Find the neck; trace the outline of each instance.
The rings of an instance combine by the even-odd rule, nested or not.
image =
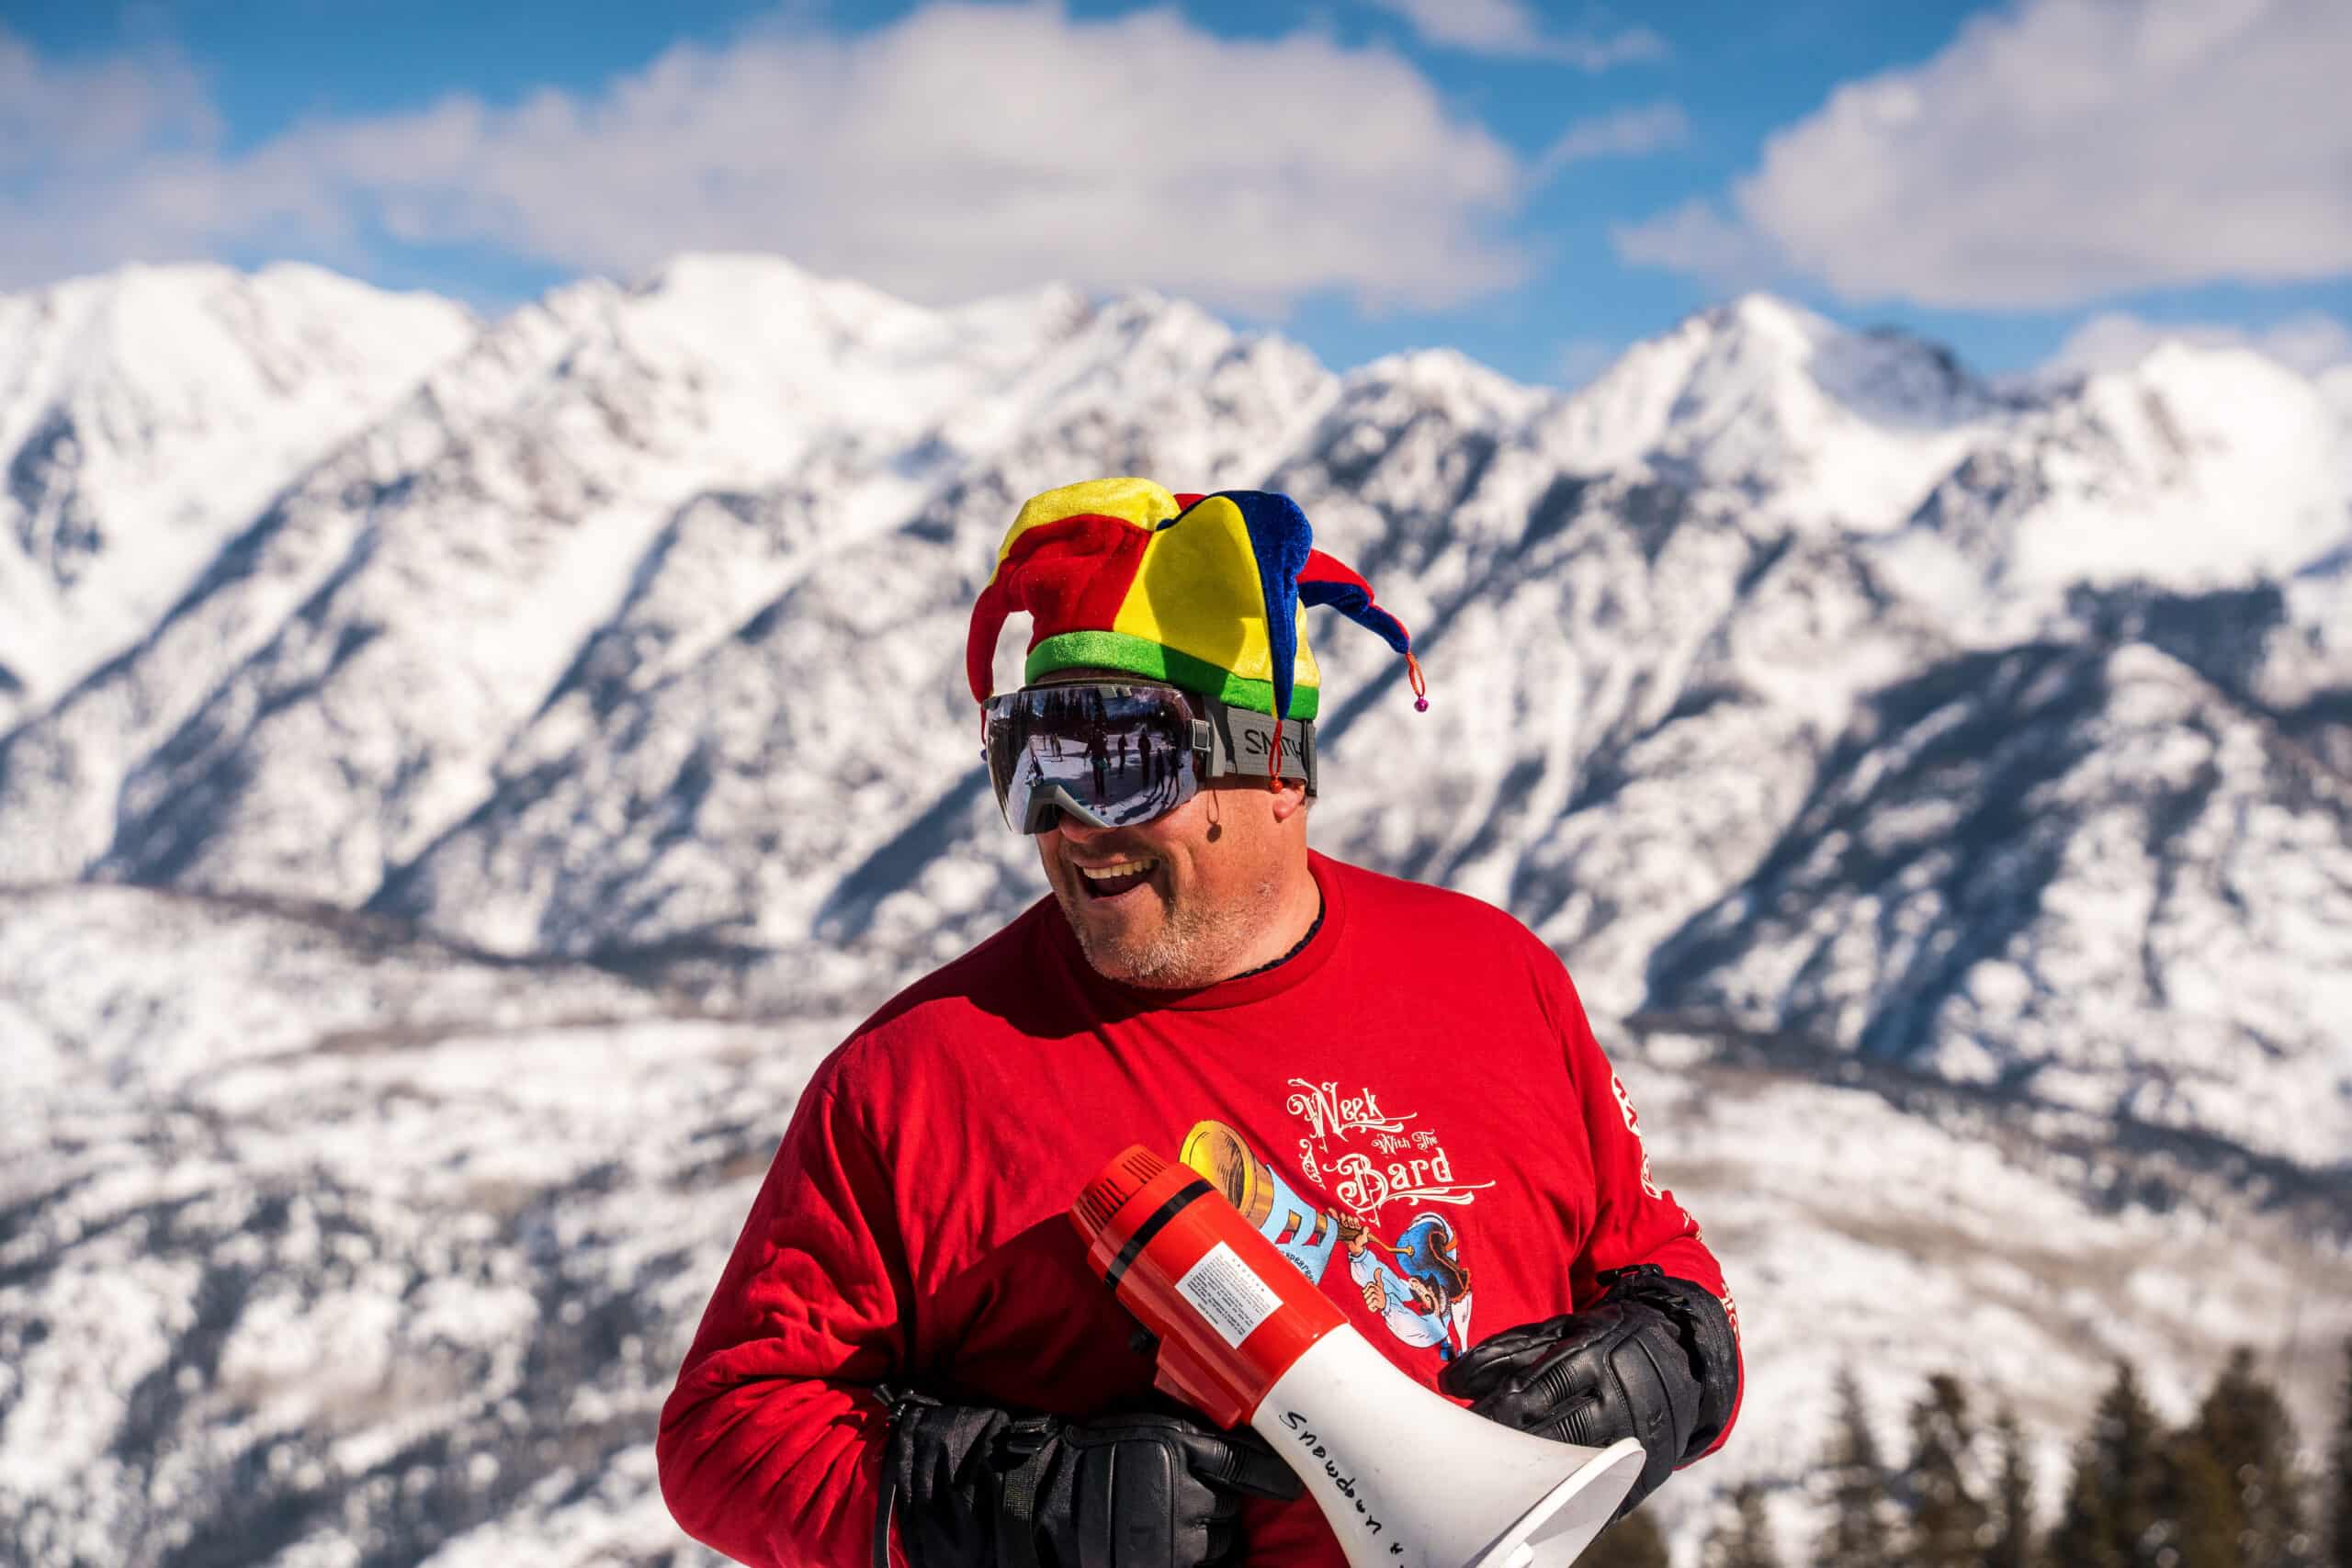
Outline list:
[[[1278,879],[1272,914],[1248,943],[1236,953],[1218,980],[1229,978],[1266,966],[1286,956],[1306,935],[1322,911],[1322,898],[1302,845],[1295,855],[1285,860],[1283,872]]]

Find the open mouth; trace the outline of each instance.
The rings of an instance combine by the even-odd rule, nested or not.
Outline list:
[[[1159,863],[1157,857],[1142,857],[1097,867],[1073,865],[1080,885],[1091,899],[1114,898],[1148,885]]]

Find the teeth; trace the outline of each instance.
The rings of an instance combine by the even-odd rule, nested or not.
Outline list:
[[[1107,880],[1148,872],[1158,864],[1156,857],[1119,863],[1101,867],[1080,866],[1076,868],[1083,875],[1091,880]]]

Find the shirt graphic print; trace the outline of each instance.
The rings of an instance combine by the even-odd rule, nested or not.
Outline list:
[[[1401,1343],[1450,1359],[1469,1347],[1473,1279],[1452,1210],[1466,1208],[1492,1181],[1462,1180],[1436,1128],[1417,1124],[1418,1114],[1385,1111],[1370,1086],[1344,1094],[1338,1083],[1292,1078],[1285,1108],[1303,1123],[1295,1152],[1303,1183],[1288,1179],[1234,1128],[1215,1119],[1196,1122],[1184,1139],[1179,1158],[1218,1188],[1253,1226],[1311,1281],[1323,1286],[1335,1258],[1344,1253],[1349,1284]],[[1321,1204],[1301,1191],[1311,1184],[1331,1192],[1337,1203]]]

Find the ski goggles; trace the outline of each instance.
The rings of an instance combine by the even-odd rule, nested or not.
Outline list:
[[[1189,800],[1210,779],[1231,774],[1268,776],[1275,753],[1276,721],[1271,716],[1165,685],[1091,682],[1044,685],[991,697],[984,705],[984,750],[992,785],[1008,826],[1023,835],[1048,831],[1064,813],[1090,828],[1123,828],[1148,822]],[[1293,718],[1281,724],[1281,777],[1303,781],[1310,796],[1316,789],[1312,723]]]

